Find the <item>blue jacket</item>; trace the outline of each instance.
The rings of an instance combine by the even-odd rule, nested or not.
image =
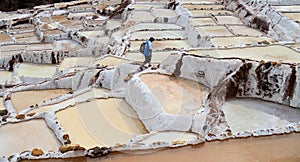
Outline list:
[[[145,43],[144,56],[150,56],[149,42],[150,43],[151,43],[148,39]]]

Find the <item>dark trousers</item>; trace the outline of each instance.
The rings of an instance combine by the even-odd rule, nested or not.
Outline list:
[[[149,66],[151,61],[152,55],[149,56],[145,56],[145,60],[141,66],[142,68],[145,64],[149,63]]]

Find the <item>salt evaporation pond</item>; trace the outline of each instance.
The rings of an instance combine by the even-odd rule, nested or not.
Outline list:
[[[40,119],[36,120],[32,120],[16,124],[7,124],[3,126],[1,126],[0,137],[0,152],[1,156],[8,156],[28,150],[33,150],[31,149],[37,148],[42,149],[46,151],[54,151],[58,149],[61,145],[60,143],[55,136],[53,132],[49,129],[44,120]]]
[[[299,122],[300,118],[300,110],[287,106],[265,101],[257,99],[234,99],[232,100],[226,101],[222,109],[224,111],[225,117],[232,132],[237,133],[245,131],[250,131],[268,129],[272,128],[274,129],[279,128],[283,128],[290,123]]]
[[[102,99],[94,100],[90,102],[79,104],[73,107],[57,112],[56,115],[59,121],[66,132],[70,134],[70,138],[73,143],[77,143],[86,148],[91,148],[97,146],[113,146],[117,144],[121,144],[125,143],[135,135],[147,133],[143,125],[138,118],[135,112],[123,99],[114,99]]]
[[[295,133],[286,135],[274,136],[252,138],[234,139],[223,141],[215,141],[197,145],[193,146],[189,146],[173,149],[165,149],[153,150],[149,152],[145,151],[139,152],[134,152],[123,154],[122,153],[109,155],[102,158],[98,158],[94,159],[86,158],[57,159],[51,159],[51,161],[58,162],[83,162],[81,161],[92,162],[100,161],[107,162],[118,162],[147,161],[167,161],[171,160],[177,162],[188,161],[195,162],[204,161],[202,162],[215,161],[232,161],[245,162],[264,161],[277,162],[281,161],[296,162],[300,161],[300,153],[299,155],[300,147],[300,134]],[[42,162],[48,160],[24,160],[24,162]]]
[[[71,91],[70,90],[64,89],[54,89],[56,90],[30,91],[24,91],[20,92],[12,93],[11,97],[14,108],[17,112],[19,112],[31,106],[32,105],[38,104],[51,99],[67,93]]]
[[[202,100],[208,93],[209,89],[201,84],[196,82],[181,78],[177,78],[173,76],[154,74],[146,74],[141,76],[142,81],[145,83],[152,92],[163,107],[165,112],[173,114],[193,114],[201,108],[202,104]]]

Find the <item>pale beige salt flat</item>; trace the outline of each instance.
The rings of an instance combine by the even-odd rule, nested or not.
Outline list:
[[[24,151],[29,150],[31,151],[32,149],[37,148],[41,149],[45,151],[57,151],[61,145],[59,141],[57,139],[54,133],[49,129],[44,120],[40,119],[36,120],[33,120],[22,122],[11,124],[7,124],[0,127],[0,155],[3,156],[7,156],[7,157],[16,153],[20,153]]]
[[[240,18],[233,16],[215,16],[216,20],[217,18],[217,23],[220,24],[228,24],[226,25],[233,24],[237,24],[242,25],[243,23]]]
[[[43,112],[51,110],[56,111],[58,111],[58,107],[60,109],[62,109],[66,108],[72,105],[78,104],[82,102],[87,102],[87,100],[91,100],[96,98],[104,93],[108,93],[109,91],[109,90],[102,88],[94,88],[84,93],[74,97],[72,97],[61,102],[48,105],[39,107],[32,110],[28,113],[37,112]]]
[[[221,141],[215,141],[203,143],[196,145],[177,148],[165,149],[151,149],[143,151],[125,151],[121,153],[98,158],[87,158],[83,157],[79,158],[63,159],[51,159],[51,161],[58,162],[79,162],[83,161],[94,162],[100,161],[107,162],[122,162],[145,161],[161,161],[169,161],[180,162],[184,161],[199,162],[199,161],[208,162],[213,161],[248,162],[264,161],[277,162],[285,161],[292,162],[299,162],[300,158],[299,152],[300,148],[300,133],[295,133],[293,134],[274,136],[270,136],[254,138],[233,139]],[[50,160],[39,160],[39,162],[48,161]],[[33,160],[26,160],[23,162],[30,162]]]
[[[212,10],[218,10],[225,9],[225,6],[223,5],[213,5],[197,4],[184,4],[181,6],[190,10],[197,10],[195,9],[199,10],[203,9]]]
[[[186,48],[187,49],[192,47],[188,40],[166,40],[162,41],[155,41],[152,43],[153,47],[153,52],[155,52],[157,50],[174,50]],[[134,51],[138,51],[141,43],[145,41],[131,41],[131,45],[130,50]]]
[[[279,45],[272,45],[274,46],[258,47],[240,48],[232,49],[212,50],[206,50],[190,51],[190,53],[205,55],[221,58],[227,58],[231,57],[240,58],[246,58],[261,61],[259,60],[270,61],[281,62],[292,63],[296,63],[300,62],[300,53],[293,50],[287,47]]]
[[[29,106],[37,104],[47,100],[49,100],[52,98],[54,98],[67,93],[71,91],[70,90],[64,89],[56,89],[54,90],[49,90],[31,91],[25,91],[12,93],[11,98],[14,109],[18,112],[19,112],[24,109],[29,107]]]
[[[156,142],[164,142],[171,143],[191,141],[191,140],[196,139],[200,136],[194,133],[185,132],[173,131],[166,131],[164,132],[158,132],[152,135],[151,135],[140,141],[138,142],[145,143],[147,145],[149,145]]]
[[[90,162],[94,162],[100,160],[106,162],[118,162],[147,161],[151,158],[151,161],[171,161],[180,162],[184,161],[195,162],[220,162],[218,161],[227,162],[255,162],[260,161],[279,162],[283,161],[294,162],[298,162],[300,159],[299,151],[300,149],[300,133],[296,133],[292,134],[277,136],[271,136],[255,138],[232,139],[223,141],[219,141],[207,142],[203,144],[172,149],[156,150],[149,150],[142,152],[126,152],[126,154],[121,154],[108,157],[110,158],[92,159],[87,159]],[[85,160],[85,159],[81,159],[77,161]]]
[[[233,133],[238,133],[244,131],[251,131],[269,129],[283,128],[287,125],[292,122],[300,122],[300,110],[296,109],[286,106],[256,99],[235,99],[233,100],[226,101],[222,109],[224,112],[226,120],[230,128]]]
[[[48,50],[52,50],[53,48],[52,44],[50,43],[40,43],[38,44],[28,44],[26,50],[35,51]]]
[[[136,11],[132,14],[134,15],[130,15],[129,19],[136,22],[152,22],[154,21],[154,17],[152,16],[150,12],[142,11]]]
[[[233,36],[233,34],[224,26],[202,26],[200,27],[195,27],[196,30],[202,35],[213,37],[214,36]]]
[[[0,43],[9,42],[13,42],[13,41],[8,34],[0,33]]]
[[[53,77],[55,73],[57,68],[56,65],[48,64],[43,64],[25,63],[21,63],[18,69],[17,75],[20,76],[36,78],[51,78]]]
[[[138,23],[128,29],[133,30],[169,30],[167,29],[172,30],[179,30],[183,29],[182,27],[175,24],[161,23]]]
[[[241,46],[249,44],[257,44],[259,42],[267,42],[271,43],[275,41],[271,38],[267,37],[220,37],[218,38],[211,38],[211,42],[217,47],[230,46]]]
[[[65,131],[70,134],[70,138],[73,143],[77,143],[84,147],[89,148],[96,146],[112,146],[118,143],[125,143],[129,141],[133,136],[146,133],[146,131],[143,125],[139,120],[136,114],[130,106],[122,99],[117,99],[112,98],[108,99],[102,99],[94,100],[90,102],[83,103],[56,113],[57,117]]]
[[[271,7],[277,10],[277,11],[284,12],[300,12],[300,6],[298,5],[299,6],[295,5],[291,5],[289,6],[273,6]]]
[[[90,62],[94,59],[96,58],[93,57],[67,57],[66,59],[65,57],[59,66],[59,70],[62,71],[67,70],[69,68],[79,66],[88,66]]]
[[[146,74],[141,76],[142,81],[146,84],[156,98],[164,109],[165,112],[173,114],[193,114],[197,112],[202,106],[202,101],[204,97],[208,94],[209,89],[201,84],[196,82],[192,81],[186,79],[178,78],[172,76],[157,74]]]
[[[192,13],[193,17],[206,16],[213,14],[214,15],[230,15],[234,14],[230,11],[224,10],[191,10],[190,12]]]
[[[177,16],[176,12],[174,10],[168,9],[159,8],[155,8],[151,10],[152,15],[155,17],[159,17],[163,18],[168,17],[173,17]]]
[[[210,25],[216,25],[215,21],[211,18],[192,18],[191,20],[191,24],[194,26],[199,26],[208,25],[212,26]]]
[[[81,46],[78,42],[70,40],[57,40],[59,41],[54,41],[53,44],[53,50],[58,51],[64,50],[65,52],[65,50],[72,51],[81,50],[83,48],[82,45]]]
[[[162,31],[137,31],[133,33],[132,34],[130,40],[134,40],[149,39],[150,37],[154,37],[156,39],[186,39],[187,37],[186,32],[182,30],[166,30]]]
[[[5,105],[4,107],[4,102],[3,97],[0,97],[0,110],[6,110]]]
[[[136,4],[132,4],[131,7],[132,8],[136,9],[137,10],[144,10],[145,9],[150,10],[152,8],[164,8],[164,5],[160,4],[148,4],[134,3]]]
[[[12,77],[12,72],[6,71],[0,71],[0,83],[3,83],[11,79]]]
[[[294,21],[298,21],[299,24],[300,20],[300,12],[298,13],[282,13],[283,15]]]
[[[250,36],[261,36],[264,34],[258,30],[251,28],[247,26],[228,26],[229,29],[232,30],[235,35]]]
[[[104,57],[101,59],[93,62],[94,65],[97,65],[98,64],[102,66],[114,66],[118,65],[122,63],[128,63],[129,61],[125,59],[120,58],[120,57],[111,56],[107,56],[105,57]]]
[[[44,35],[44,36],[48,36],[53,35],[63,34],[64,32],[60,30],[54,29],[55,30],[50,30],[42,31]]]

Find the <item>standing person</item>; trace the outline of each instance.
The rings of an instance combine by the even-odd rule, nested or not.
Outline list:
[[[145,57],[145,61],[143,63],[140,67],[141,70],[143,70],[144,65],[148,63],[149,64],[148,67],[151,67],[151,63],[150,65],[152,54],[152,43],[155,39],[152,37],[150,37],[149,40],[148,39],[145,43],[145,46],[144,53],[143,53]]]

